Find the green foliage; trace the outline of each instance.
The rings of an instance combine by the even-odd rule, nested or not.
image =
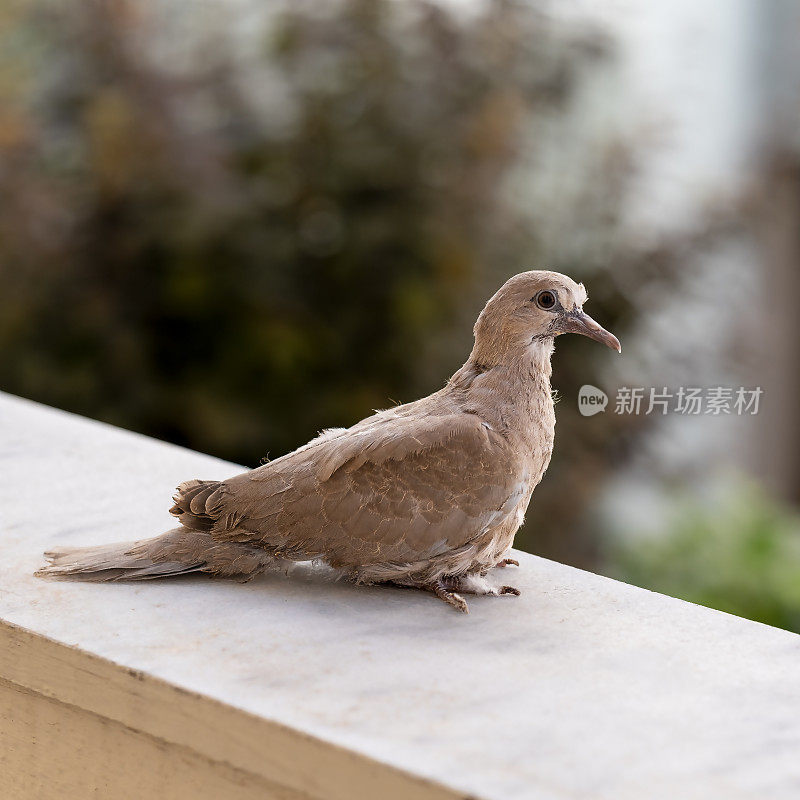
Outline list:
[[[674,512],[666,530],[657,536],[615,542],[607,554],[607,574],[625,581],[706,606],[800,633],[800,519],[796,514],[777,505],[753,486],[744,486],[723,504],[702,504],[697,501],[676,500]]]

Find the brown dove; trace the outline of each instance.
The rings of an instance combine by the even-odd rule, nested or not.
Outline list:
[[[530,500],[550,461],[554,439],[555,414],[550,382],[555,337],[566,332],[579,333],[620,351],[620,341],[581,310],[587,298],[585,288],[565,275],[549,271],[528,271],[510,278],[487,303],[474,325],[474,346],[467,361],[438,392],[410,403],[377,412],[347,429],[328,429],[299,449],[228,480],[189,480],[178,486],[171,511],[181,525],[158,537],[134,542],[45,553],[50,563],[36,574],[50,576],[70,576],[92,581],[149,579],[200,572],[248,578],[272,568],[284,568],[294,561],[320,561],[357,583],[388,583],[428,590],[460,611],[469,611],[462,593],[485,595],[520,594],[513,586],[493,587],[485,577],[492,568],[518,563],[506,557]]]

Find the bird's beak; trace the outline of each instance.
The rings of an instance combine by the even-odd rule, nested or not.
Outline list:
[[[605,329],[583,311],[577,309],[563,315],[559,323],[559,332],[581,334],[605,345],[621,353],[621,345],[618,339],[611,333]]]

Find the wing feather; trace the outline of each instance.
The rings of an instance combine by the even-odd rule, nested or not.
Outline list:
[[[466,544],[515,507],[519,496],[520,468],[509,444],[474,415],[460,413],[414,419],[384,412],[348,430],[328,433],[298,451],[222,483],[206,500],[213,501],[215,518],[212,534],[217,540],[256,543],[301,558],[324,557],[336,566],[353,567],[390,562],[415,562]],[[192,486],[192,511],[206,491]]]

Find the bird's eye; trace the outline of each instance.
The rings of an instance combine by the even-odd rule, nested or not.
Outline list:
[[[537,294],[534,299],[538,306],[540,308],[544,310],[551,310],[556,304],[556,296],[552,291],[544,290]]]

